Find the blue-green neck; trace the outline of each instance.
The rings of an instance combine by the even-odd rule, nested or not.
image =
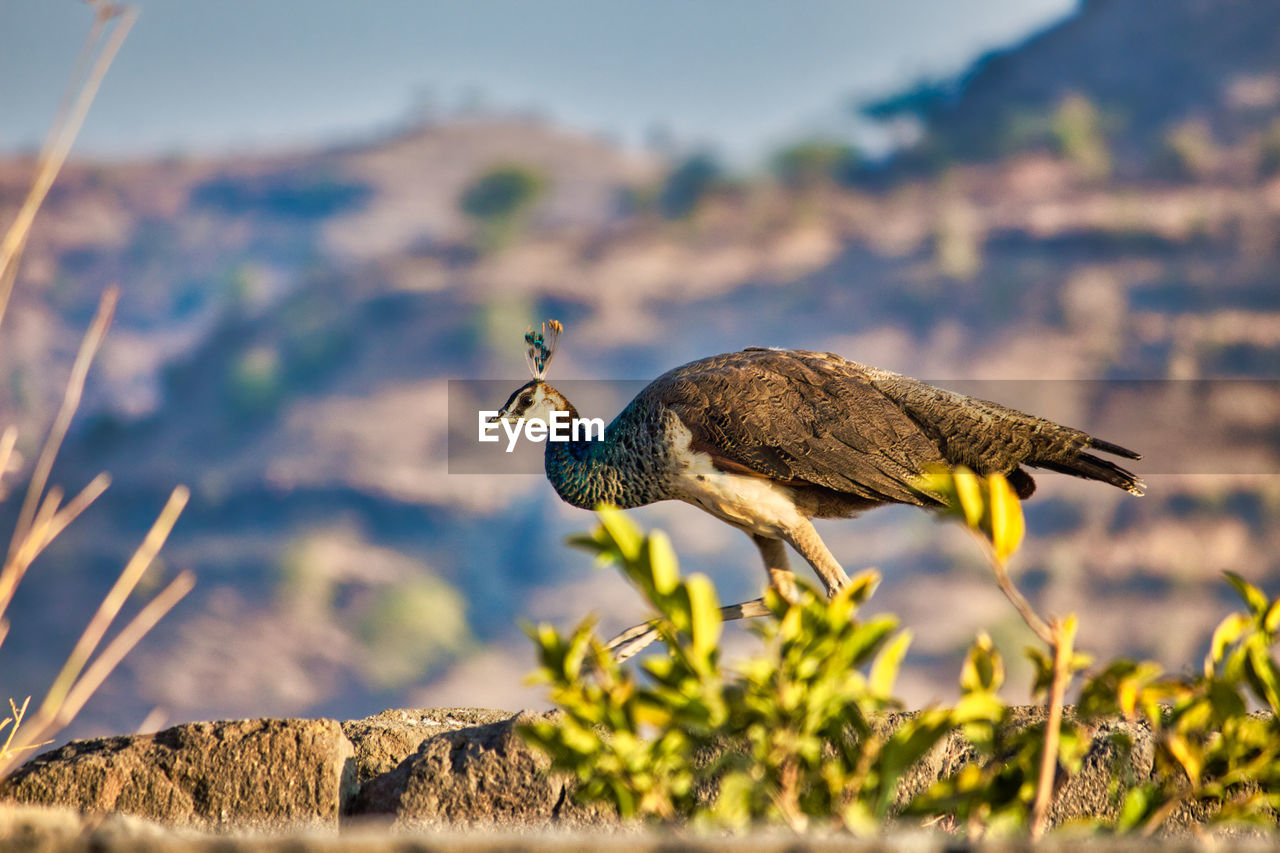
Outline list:
[[[592,509],[601,503],[609,503],[622,508],[638,507],[662,499],[649,448],[637,447],[634,435],[630,440],[619,440],[620,430],[616,421],[606,429],[603,440],[580,439],[564,442],[547,442],[544,459],[547,477],[561,498],[573,506]],[[577,410],[571,410],[571,418],[577,419]]]

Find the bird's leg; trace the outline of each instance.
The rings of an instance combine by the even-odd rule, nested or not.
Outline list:
[[[782,540],[763,536],[758,534],[750,533],[752,539],[759,549],[770,583],[784,599],[794,603],[798,598],[795,587],[795,577],[789,567],[785,544]]]
[[[759,549],[771,583],[787,601],[795,601],[794,574],[790,571],[784,541],[749,533]],[[614,637],[604,647],[613,653],[618,662],[628,660],[659,637],[655,622],[651,621],[631,627]],[[729,621],[766,615],[770,612],[761,597],[737,604],[721,607],[722,621]]]
[[[613,652],[616,662],[622,662],[633,656],[658,639],[659,635],[656,620],[631,627],[617,635],[605,645],[606,650]],[[728,621],[765,615],[770,612],[760,597],[743,603],[720,607],[722,621]]]
[[[847,574],[822,541],[812,524],[806,520],[800,525],[793,527],[786,532],[786,539],[813,568],[825,586],[828,597],[832,596],[846,586],[850,580]]]

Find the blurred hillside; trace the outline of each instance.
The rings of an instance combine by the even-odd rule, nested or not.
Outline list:
[[[539,477],[446,473],[448,379],[521,379],[524,325],[550,315],[567,324],[556,377],[646,379],[692,358],[754,344],[824,349],[1021,406],[1149,453],[1146,499],[1045,473],[1029,510],[1024,585],[1048,611],[1078,610],[1091,652],[1149,654],[1176,668],[1194,664],[1208,631],[1231,602],[1217,576],[1226,567],[1268,587],[1280,580],[1280,287],[1280,172],[1268,146],[1280,104],[1256,98],[1248,123],[1228,131],[1237,84],[1280,89],[1280,71],[1236,43],[1275,33],[1270,5],[1236,0],[1232,14],[1208,15],[1202,3],[1087,2],[1076,19],[978,66],[925,132],[929,170],[878,169],[821,140],[795,145],[772,175],[728,177],[706,156],[667,163],[524,119],[468,119],[421,127],[370,145],[249,158],[71,165],[39,218],[0,347],[9,371],[0,406],[20,427],[29,460],[97,294],[112,281],[124,290],[117,323],[90,383],[94,390],[55,477],[73,489],[103,468],[115,475],[111,493],[55,546],[21,592],[1,660],[16,696],[36,692],[174,482],[191,484],[194,495],[156,574],[195,568],[200,586],[88,708],[82,730],[133,728],[154,704],[178,719],[276,714],[357,716],[394,705],[532,705],[539,700],[519,682],[532,665],[518,622],[600,614],[606,633],[640,617],[626,585],[562,544],[592,518],[562,505]],[[917,511],[888,509],[822,531],[850,572],[875,564],[887,574],[877,605],[900,613],[916,634],[906,688],[916,702],[951,693],[959,654],[980,627],[1017,649],[1023,630],[961,535]],[[686,567],[710,572],[726,597],[752,597],[763,580],[747,538],[685,506],[658,506],[636,514],[671,531]],[[519,167],[542,192],[500,228],[463,212],[458,198],[494,169]],[[1166,29],[1214,60],[1195,66],[1203,83],[1162,86],[1158,110],[1140,73],[1179,55]],[[1203,135],[1157,170],[1138,166],[1184,121],[1203,121]],[[0,159],[0,211],[16,208],[33,164]],[[1045,121],[1011,146],[994,111],[1030,110]],[[1112,40],[1144,10],[1155,35]],[[1106,117],[1123,108],[1142,118],[1118,129]]]
[[[871,106],[871,114],[920,122],[922,141],[905,159],[994,159],[1029,146],[1062,144],[1071,131],[1063,126],[1062,104],[1073,96],[1087,100],[1109,139],[1111,152],[1126,175],[1176,178],[1185,167],[1247,178],[1250,166],[1275,170],[1280,142],[1280,126],[1274,121],[1280,98],[1280,8],[1265,0],[1178,0],[1162,4],[1140,0],[1083,0],[1079,13],[1022,45],[988,55],[955,80],[930,81]]]

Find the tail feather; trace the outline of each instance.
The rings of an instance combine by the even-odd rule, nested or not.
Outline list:
[[[1141,454],[1123,447],[1091,436],[1088,441],[1090,447],[1106,453],[1133,460],[1140,460],[1143,458]]]
[[[1109,461],[1088,453],[1080,453],[1073,458],[1054,460],[1038,460],[1026,463],[1039,467],[1075,476],[1107,483],[1139,496],[1144,495],[1146,486],[1135,474]]]

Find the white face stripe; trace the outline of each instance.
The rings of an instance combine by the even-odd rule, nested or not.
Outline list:
[[[548,394],[546,384],[539,384],[534,390],[534,403],[524,413],[525,417],[548,420],[552,412],[556,411],[560,402],[555,398],[559,395]]]
[[[538,383],[517,396],[511,407],[511,414],[509,415],[512,419],[527,418],[548,421],[552,412],[557,411],[567,411],[569,407],[568,401],[554,389],[544,383]],[[526,406],[522,400],[527,396],[532,396],[533,402]]]

